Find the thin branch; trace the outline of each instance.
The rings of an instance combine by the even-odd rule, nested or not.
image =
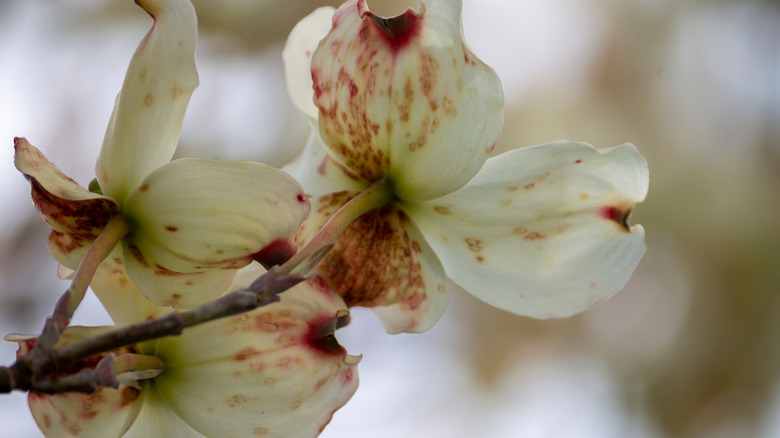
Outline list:
[[[165,316],[121,328],[50,351],[50,355],[42,356],[32,362],[21,358],[10,367],[0,367],[0,393],[7,393],[15,389],[49,393],[69,391],[92,392],[100,385],[111,386],[116,384],[103,373],[97,373],[97,370],[83,370],[75,375],[52,379],[41,375],[37,370],[62,368],[76,363],[92,355],[149,340],[179,334],[186,328],[214,320],[246,312],[272,303],[279,300],[278,295],[306,279],[302,276],[295,274],[278,276],[272,269],[256,280],[247,288],[229,293],[214,301],[190,310],[179,312],[173,312]],[[96,371],[92,373],[84,371]]]

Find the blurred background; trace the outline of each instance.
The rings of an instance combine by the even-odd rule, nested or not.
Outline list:
[[[355,310],[352,324],[337,334],[350,353],[365,355],[360,367],[361,388],[325,430],[322,437],[472,437],[675,438],[780,437],[780,2],[763,0],[464,0],[464,32],[473,51],[500,74],[507,95],[505,128],[497,152],[562,139],[585,141],[602,148],[633,142],[649,161],[651,181],[648,199],[637,207],[631,220],[646,228],[648,251],[624,290],[607,302],[579,316],[563,320],[536,321],[495,310],[452,286],[450,307],[441,323],[424,335],[387,336],[370,312]],[[29,201],[29,186],[13,166],[12,137],[25,136],[66,173],[84,186],[94,177],[94,164],[110,112],[132,52],[152,21],[131,1],[65,0],[0,0],[0,144],[6,145],[0,163],[0,332],[37,333],[66,284],[56,278],[56,265],[45,249],[48,230]],[[197,57],[201,81],[188,110],[178,155],[261,160],[280,167],[301,149],[309,128],[287,98],[280,53],[291,26],[323,1],[196,0],[201,31]],[[40,437],[27,408],[24,394],[0,396],[0,437]],[[75,321],[84,325],[110,322],[91,294]],[[380,12],[401,12],[398,0],[372,0],[370,6]],[[13,362],[15,345],[1,343],[0,363]]]

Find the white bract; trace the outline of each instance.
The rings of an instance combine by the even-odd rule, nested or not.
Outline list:
[[[257,162],[229,162],[191,158],[170,161],[176,148],[185,111],[191,94],[198,82],[194,59],[197,30],[195,12],[189,0],[146,0],[137,2],[154,18],[154,24],[135,52],[110,120],[96,168],[97,180],[102,194],[85,189],[66,176],[23,138],[15,139],[15,165],[30,180],[34,204],[53,230],[49,243],[51,253],[65,267],[75,270],[89,246],[111,218],[120,215],[130,223],[131,230],[104,263],[97,276],[126,272],[144,296],[156,305],[186,308],[200,305],[220,295],[230,283],[237,270],[255,259],[269,265],[281,263],[294,253],[294,234],[311,208],[299,184],[284,172]],[[96,280],[92,285],[118,323],[135,321],[145,314],[144,306],[132,297],[116,295],[117,281]]]
[[[628,218],[634,206],[645,198],[648,187],[647,162],[631,144],[598,151],[588,144],[563,141],[515,150],[488,159],[498,138],[503,119],[503,94],[498,76],[470,52],[461,34],[460,0],[431,0],[392,19],[377,17],[368,10],[365,0],[351,0],[338,9],[320,8],[295,27],[285,48],[288,88],[294,103],[316,127],[302,156],[288,169],[314,197],[311,217],[303,225],[298,238],[305,243],[340,206],[370,185],[383,182],[391,187],[395,201],[358,219],[336,242],[336,246],[318,267],[318,273],[351,305],[373,307],[389,332],[421,332],[436,323],[446,306],[446,275],[481,300],[514,313],[539,318],[570,316],[603,301],[623,287],[645,250],[643,227],[629,225]]]
[[[69,393],[51,395],[31,393],[28,397],[31,411],[44,436],[90,438],[207,437],[212,438],[260,436],[282,438],[317,436],[330,420],[334,412],[346,403],[358,387],[357,364],[360,358],[349,355],[334,337],[334,331],[348,322],[349,316],[343,301],[338,295],[307,281],[280,295],[280,301],[247,313],[217,320],[189,328],[180,335],[168,337],[115,351],[117,355],[142,354],[161,360],[162,372],[155,377],[125,384],[116,389],[102,387],[93,394]],[[101,328],[71,327],[65,333],[58,347],[77,341],[105,330]],[[245,287],[265,271],[256,264],[242,270],[231,289]],[[21,354],[30,349],[22,343]]]

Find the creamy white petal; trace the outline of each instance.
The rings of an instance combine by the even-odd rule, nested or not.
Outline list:
[[[128,275],[148,299],[158,306],[191,307],[199,305],[221,294],[233,278],[234,270],[245,266],[255,258],[271,265],[280,263],[295,252],[294,235],[311,207],[301,187],[286,173],[258,162],[230,162],[188,158],[171,162],[154,171],[128,197],[122,213],[133,225],[133,232],[123,240],[125,265]]]
[[[165,338],[158,342],[157,355],[166,365],[165,371],[156,380],[156,386],[165,401],[192,427],[208,437],[315,437],[329,421],[333,413],[347,401],[358,387],[357,367],[344,363],[350,358],[333,336],[333,330],[344,322],[346,306],[338,296],[309,283],[304,283],[280,295],[281,301],[251,312],[189,328],[181,336]]]
[[[447,305],[446,278],[441,263],[416,226],[401,209],[393,204],[377,210],[368,212],[351,224],[337,239],[333,248],[317,267],[316,271],[331,288],[344,298],[348,305],[373,308],[388,332],[393,333],[407,332],[417,333],[426,331],[439,320]],[[330,208],[338,208],[338,203],[332,207],[330,202],[322,202]]]
[[[104,194],[123,202],[128,193],[139,184],[151,171],[170,160],[177,145],[184,115],[191,94],[198,84],[198,76],[195,68],[194,53],[197,36],[197,25],[195,12],[189,0],[138,0],[137,2],[154,20],[153,26],[139,45],[130,63],[122,89],[117,97],[96,167],[97,177]]]
[[[155,387],[153,381],[146,387],[142,394],[143,405],[135,421],[127,432],[122,438],[150,438],[154,437],[177,438],[200,438],[205,436],[194,430],[182,420],[160,396]]]
[[[600,152],[585,143],[556,142],[546,145],[515,150],[490,159],[472,181],[451,195],[423,203],[407,203],[407,209],[441,259],[449,276],[468,291],[488,303],[514,313],[538,318],[565,317],[582,311],[606,299],[623,287],[645,250],[644,229],[640,226],[628,226],[628,217],[634,206],[645,198],[648,186],[647,162],[631,144]]]
[[[134,231],[124,239],[125,247],[140,264],[165,275],[165,270],[185,274],[202,272],[212,269],[237,269],[246,265],[253,259],[281,263],[294,252],[294,234],[308,213],[310,205],[298,183],[284,172],[258,162],[231,162],[188,158],[171,162],[154,171],[128,197],[122,213],[134,225]],[[129,276],[135,281],[134,272],[128,267]],[[158,304],[169,304],[150,298]],[[145,287],[139,282],[142,292]]]
[[[123,242],[124,255],[123,260],[126,272],[129,277],[141,293],[145,297],[155,305],[164,307],[168,306],[179,309],[193,308],[217,298],[228,288],[236,274],[236,269],[211,269],[185,273],[171,270],[157,263],[146,254],[142,254],[137,247],[130,246],[127,242]]]
[[[460,23],[461,1],[428,1],[417,13],[411,10],[392,18],[378,17],[369,11],[365,0],[352,0],[342,5],[334,15],[333,29],[322,42],[312,59],[315,105],[320,109],[319,122],[320,134],[327,145],[353,171],[371,183],[386,178],[392,182],[396,196],[411,200],[429,199],[452,192],[464,184],[477,172],[489,155],[499,135],[503,119],[503,91],[496,73],[474,56],[463,40]]]
[[[117,326],[122,326],[140,322],[172,312],[171,307],[162,307],[155,305],[146,298],[130,280],[125,271],[122,253],[122,248],[118,246],[99,267],[90,284],[93,291]]]
[[[317,127],[318,110],[313,101],[313,84],[311,74],[311,57],[322,39],[327,35],[331,28],[333,14],[336,9],[326,6],[317,9],[297,23],[291,32],[286,42],[282,55],[285,68],[287,88],[293,103],[309,120],[313,127]]]

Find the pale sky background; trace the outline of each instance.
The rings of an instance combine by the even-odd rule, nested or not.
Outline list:
[[[559,321],[538,321],[506,315],[451,287],[451,304],[441,323],[423,335],[388,336],[369,311],[355,310],[352,324],[337,334],[351,354],[363,354],[358,392],[325,429],[322,437],[669,438],[780,437],[780,91],[780,2],[752,0],[464,0],[464,30],[471,49],[500,74],[507,96],[505,127],[499,151],[566,138],[608,147],[631,141],[649,158],[651,181],[649,200],[637,207],[632,220],[646,228],[649,249],[626,288],[610,301],[578,317]],[[0,9],[0,145],[6,145],[0,163],[0,332],[37,332],[66,284],[56,279],[56,265],[44,248],[48,231],[29,201],[29,186],[13,166],[12,138],[24,135],[66,173],[85,186],[89,182],[111,108],[132,53],[151,22],[132,1],[66,0],[3,0]],[[284,164],[302,147],[309,128],[287,98],[280,54],[286,32],[309,10],[326,3],[315,1],[199,1],[201,33],[197,56],[201,85],[194,94],[185,120],[179,154]],[[41,436],[28,411],[24,393],[0,396],[0,438],[36,438]],[[91,293],[77,315],[77,323],[95,325],[110,323]],[[0,357],[4,364],[12,363],[15,346],[2,343]]]

